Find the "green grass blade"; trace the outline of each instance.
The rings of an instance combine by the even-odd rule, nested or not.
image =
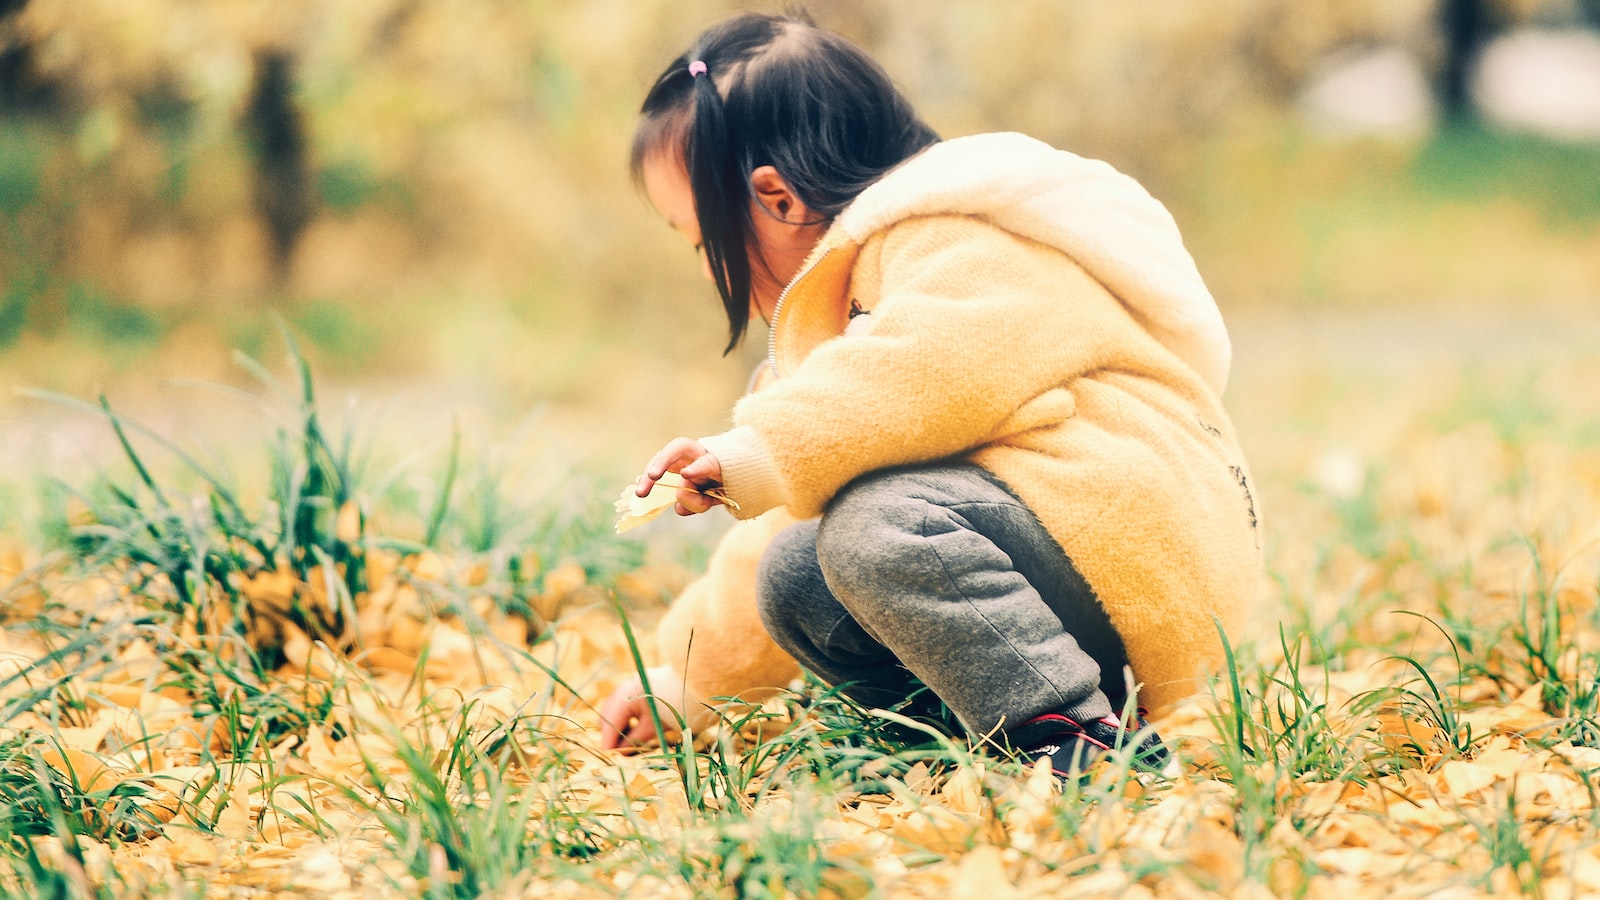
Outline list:
[[[461,435],[459,418],[454,418],[452,425],[452,439],[445,474],[426,526],[422,543],[430,547],[436,546],[439,534],[449,507],[458,470]]]

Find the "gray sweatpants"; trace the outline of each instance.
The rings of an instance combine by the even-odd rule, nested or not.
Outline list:
[[[1109,714],[1124,698],[1124,644],[1091,589],[1034,514],[989,472],[971,464],[939,464],[871,472],[839,491],[820,519],[801,522],[780,533],[762,558],[758,597],[764,624],[778,644],[818,676],[866,706],[893,707],[925,684],[975,734],[1009,729],[1046,712],[1061,712],[1083,721]]]

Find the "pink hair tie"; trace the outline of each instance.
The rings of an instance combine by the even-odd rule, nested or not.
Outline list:
[[[700,60],[693,60],[688,65],[688,71],[691,77],[695,77],[706,74],[708,70],[706,63]]]

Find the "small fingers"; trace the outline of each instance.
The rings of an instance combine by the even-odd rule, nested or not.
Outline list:
[[[636,747],[643,746],[654,741],[657,736],[653,723],[647,718],[640,718],[627,733],[626,741],[629,746]]]
[[[679,437],[671,441],[653,456],[638,480],[635,494],[641,497],[646,496],[661,477],[670,471],[676,471],[706,453],[696,440],[685,437]]]
[[[686,481],[702,489],[722,486],[722,471],[719,460],[709,452],[705,452],[681,467],[679,473]]]
[[[631,728],[637,720],[630,709],[608,709],[601,719],[601,748],[608,750],[616,749],[622,744],[625,731]]]
[[[681,437],[672,440],[652,458],[644,473],[647,478],[658,480],[667,472],[676,470],[704,453],[698,442],[691,438]]]
[[[681,516],[688,516],[703,513],[718,505],[714,499],[697,491],[685,489],[681,489],[676,492],[677,502],[675,512]]]
[[[636,676],[618,686],[602,705],[600,711],[602,749],[616,749],[622,744],[624,733],[631,729],[641,717],[642,683]]]

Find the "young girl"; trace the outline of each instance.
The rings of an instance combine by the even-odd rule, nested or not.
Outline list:
[[[893,707],[925,687],[972,732],[1074,772],[1141,725],[1117,715],[1137,705],[1158,711],[1200,688],[1223,654],[1215,622],[1235,630],[1254,594],[1260,566],[1257,519],[1244,460],[1221,402],[1231,351],[1219,313],[1166,210],[1133,181],[1106,166],[1010,133],[938,141],[871,58],[842,38],[795,18],[743,15],[710,29],[662,73],[645,100],[632,154],[633,171],[656,209],[696,250],[726,309],[734,348],[754,312],[769,324],[769,362],[721,435],[672,440],[650,460],[636,486],[641,497],[668,471],[690,484],[676,494],[678,515],[702,514],[724,497],[739,523],[714,553],[707,573],[676,601],[658,632],[662,666],[648,672],[652,695],[700,727],[719,697],[755,701],[807,669],[867,706]],[[603,704],[603,745],[609,748],[656,738],[637,678]],[[1138,751],[1152,764],[1165,753],[1146,733]]]

